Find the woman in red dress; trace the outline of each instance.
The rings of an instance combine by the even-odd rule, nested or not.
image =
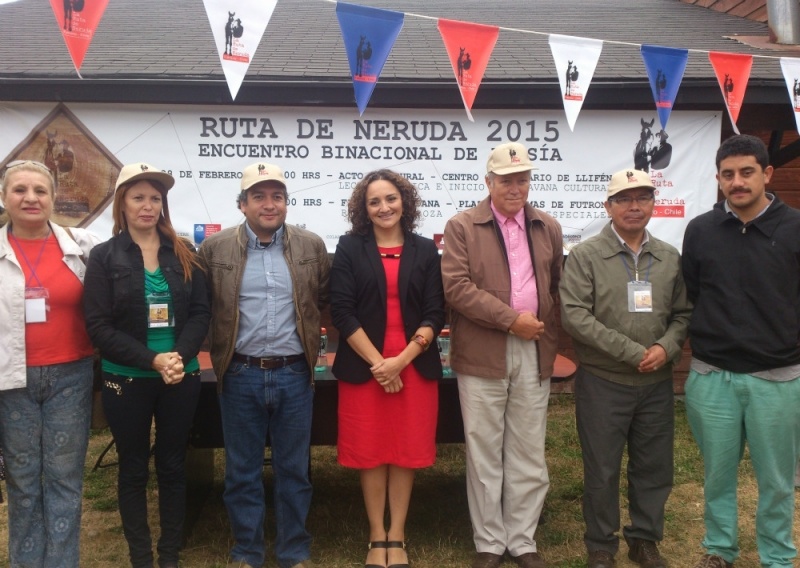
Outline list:
[[[405,526],[415,469],[434,465],[438,399],[438,380],[443,376],[437,348],[429,349],[444,324],[444,303],[438,250],[433,241],[413,233],[419,214],[417,189],[404,177],[388,169],[368,173],[357,185],[348,203],[348,215],[353,229],[339,239],[331,273],[331,313],[341,339],[332,370],[339,381],[339,414],[338,461],[345,467],[358,468],[370,527],[370,543],[365,568],[408,568],[405,546]],[[390,525],[387,529],[383,520],[388,495]]]

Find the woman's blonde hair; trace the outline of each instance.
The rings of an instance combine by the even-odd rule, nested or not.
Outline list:
[[[7,163],[0,183],[0,194],[5,202],[5,190],[7,180],[10,174],[22,171],[28,171],[43,174],[49,181],[49,186],[51,197],[55,201],[55,179],[50,169],[43,163],[31,160],[18,160]],[[0,207],[0,227],[7,225],[10,219],[9,215],[3,207]]]

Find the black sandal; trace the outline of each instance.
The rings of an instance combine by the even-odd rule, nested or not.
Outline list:
[[[381,548],[385,549],[389,547],[389,543],[385,541],[373,541],[368,544],[368,552],[375,548]],[[385,568],[381,565],[371,564],[365,564],[364,568]]]
[[[401,548],[406,551],[406,543],[403,541],[389,541],[385,544],[387,548]],[[388,568],[409,568],[409,564],[407,562],[402,564],[392,564],[386,567]],[[388,555],[387,560],[388,562]]]

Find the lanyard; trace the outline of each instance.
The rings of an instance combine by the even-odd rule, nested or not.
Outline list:
[[[633,280],[630,270],[625,262],[624,255],[620,255],[621,262],[622,262],[628,276],[629,281],[639,281],[638,261],[634,257],[635,280]],[[652,265],[653,259],[652,255],[650,255],[647,270],[644,281],[647,282],[649,281],[649,277],[650,271]]]
[[[50,230],[44,239],[34,265],[31,264],[22,246],[17,238],[9,230],[9,235],[13,240],[17,246],[23,259],[30,270],[31,274],[26,282],[26,288],[30,287],[30,279],[34,277],[39,287],[43,287],[43,285],[36,273],[38,267],[44,252],[46,244],[50,236]]]

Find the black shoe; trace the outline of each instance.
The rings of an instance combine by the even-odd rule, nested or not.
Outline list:
[[[589,568],[611,568],[615,565],[614,555],[607,551],[603,550],[597,550],[589,552],[587,566]]]
[[[478,552],[476,555],[470,568],[499,568],[502,562],[503,556],[487,552]]]
[[[389,541],[386,543],[388,548],[402,548],[404,551],[406,548],[406,544],[402,541]],[[388,568],[409,568],[408,562],[400,564],[392,564],[386,567]],[[387,556],[387,562],[388,560],[388,554]]]
[[[373,541],[369,543],[368,548],[369,551],[376,548],[380,548],[384,549],[388,548],[388,543],[385,541]],[[381,565],[371,564],[365,564],[364,568],[385,568]]]
[[[656,543],[653,541],[635,538],[630,538],[626,537],[625,539],[629,547],[629,551],[628,555],[629,559],[638,564],[643,568],[667,568],[667,565],[659,553]]]

